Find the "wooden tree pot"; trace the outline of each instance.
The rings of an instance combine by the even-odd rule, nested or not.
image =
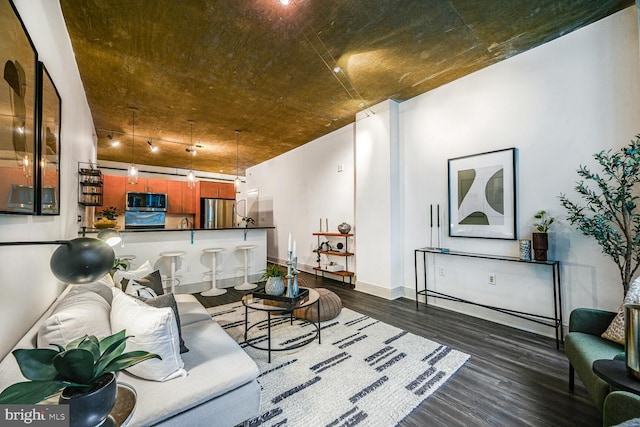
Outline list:
[[[533,247],[534,251],[534,259],[540,261],[547,261],[548,239],[548,233],[533,233],[532,238]]]

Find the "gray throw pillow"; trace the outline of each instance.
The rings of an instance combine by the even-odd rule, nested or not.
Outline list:
[[[164,293],[161,276],[159,270],[157,270],[139,279],[134,279],[130,280],[125,284],[123,284],[125,293],[136,296],[147,298],[163,295]]]
[[[181,324],[177,305],[173,293],[165,294],[155,297],[149,298],[145,298],[139,297],[137,298],[146,303],[147,305],[158,308],[162,308],[169,307],[173,310],[176,321],[178,331],[180,348],[180,353],[184,353],[189,351],[184,342],[181,331]]]

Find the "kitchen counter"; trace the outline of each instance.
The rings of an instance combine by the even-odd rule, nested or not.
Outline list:
[[[122,233],[133,233],[156,232],[170,232],[191,231],[198,232],[203,231],[207,231],[244,230],[261,230],[274,229],[274,226],[257,226],[255,227],[247,227],[249,228],[241,227],[217,228],[213,229],[199,228],[168,228],[146,229],[122,229],[116,230]],[[88,234],[94,233],[98,233],[103,230],[91,228],[93,229],[86,229],[85,233]],[[82,236],[83,230],[81,230],[77,233]]]
[[[180,283],[176,288],[176,292],[199,292],[210,288],[212,255],[203,251],[208,248],[220,248],[224,250],[217,255],[217,287],[231,287],[243,283],[243,273],[244,251],[236,249],[242,245],[252,245],[256,247],[249,252],[249,268],[248,273],[250,282],[257,282],[265,271],[267,262],[267,233],[276,227],[241,227],[218,229],[158,229],[120,230],[122,242],[113,247],[117,258],[128,258],[133,260],[129,269],[137,269],[148,260],[155,271],[159,270],[163,277],[169,275],[172,261],[167,257],[161,257],[160,253],[165,252],[182,251],[186,253],[177,259],[177,273]],[[95,234],[101,230],[87,230],[86,234]],[[179,287],[186,286],[185,291]]]

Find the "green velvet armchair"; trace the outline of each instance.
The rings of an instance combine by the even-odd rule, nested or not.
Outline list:
[[[631,419],[640,417],[640,396],[635,394],[621,391],[611,391],[609,384],[596,375],[592,369],[593,361],[600,359],[624,359],[624,347],[618,344],[602,338],[601,335],[615,317],[616,313],[596,309],[578,308],[571,312],[569,323],[569,332],[565,338],[565,352],[570,362],[569,379],[569,389],[574,390],[574,375],[577,373],[598,410],[603,414],[603,426],[610,426],[616,425]]]

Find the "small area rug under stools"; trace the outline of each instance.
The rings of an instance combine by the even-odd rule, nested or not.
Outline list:
[[[436,390],[466,362],[468,355],[451,348],[412,334],[346,308],[334,319],[322,323],[321,344],[316,341],[294,350],[272,353],[272,363],[267,363],[267,352],[244,345],[244,307],[240,302],[206,309],[212,316],[244,349],[256,362],[260,370],[261,400],[260,416],[250,421],[250,426],[381,426],[394,426]],[[276,318],[272,322],[272,347],[289,346],[297,340],[303,340],[314,333],[315,327],[304,320],[296,319],[290,325],[290,318]],[[253,324],[266,318],[266,313],[249,310],[249,323]],[[265,327],[261,332],[253,334],[252,340],[264,346],[267,332]]]

